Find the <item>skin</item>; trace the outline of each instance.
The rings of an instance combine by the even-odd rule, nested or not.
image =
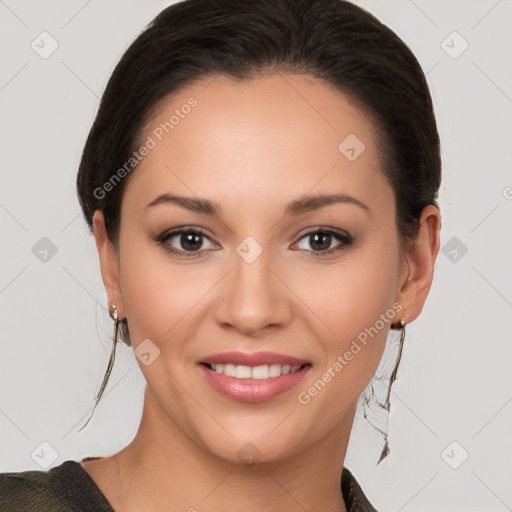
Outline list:
[[[149,338],[161,353],[148,367],[137,360],[147,382],[141,424],[133,441],[118,453],[82,464],[117,511],[148,510],[248,511],[317,510],[342,512],[346,510],[340,490],[340,477],[359,396],[372,378],[385,348],[390,322],[306,405],[300,403],[296,395],[312,386],[350,347],[352,341],[397,302],[403,307],[392,322],[413,321],[421,312],[430,288],[439,245],[440,217],[438,209],[430,205],[422,212],[418,237],[401,247],[396,224],[393,190],[380,171],[381,163],[371,123],[342,93],[309,76],[280,73],[237,83],[223,76],[194,83],[164,102],[148,126],[147,135],[193,95],[199,104],[148,154],[129,178],[122,202],[119,247],[113,247],[106,234],[102,211],[95,211],[93,225],[108,302],[116,302],[120,319],[128,318],[133,348]],[[266,402],[256,404],[237,402],[216,392],[199,371],[197,360],[214,353],[239,350],[250,353],[267,350],[310,360],[312,369],[296,387]],[[367,205],[370,212],[352,203],[337,203],[295,216],[283,216],[286,204],[307,194],[346,193]],[[171,203],[144,208],[162,192],[204,198],[217,202],[223,210],[219,216],[193,212]],[[192,252],[176,235],[161,245],[153,240],[164,231],[185,225],[204,229],[202,253],[189,258],[168,252],[167,248]],[[354,243],[328,255],[317,255],[322,248],[305,234],[330,227],[344,230],[354,237]],[[355,161],[349,161],[337,148],[351,132],[364,142],[366,149]],[[250,265],[236,253],[236,247],[250,235],[264,250]],[[261,458],[252,467],[243,464],[236,453],[249,442],[256,446]],[[344,243],[333,237],[324,247],[337,248]]]

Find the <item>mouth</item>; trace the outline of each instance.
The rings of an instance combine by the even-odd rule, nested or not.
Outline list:
[[[222,395],[236,401],[250,403],[256,403],[268,401],[284,393],[297,385],[312,368],[312,364],[306,361],[287,356],[262,352],[257,354],[230,353],[220,354],[207,358],[208,360],[198,361],[197,367],[203,375],[207,383],[216,391]]]

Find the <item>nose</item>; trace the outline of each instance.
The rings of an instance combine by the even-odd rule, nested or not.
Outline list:
[[[285,327],[289,324],[292,314],[291,302],[293,294],[286,286],[286,277],[279,271],[279,266],[267,256],[267,252],[263,251],[254,261],[250,262],[237,254],[233,258],[233,268],[224,279],[216,301],[215,317],[219,325],[225,329],[234,330],[246,336],[256,336],[271,329],[277,329]]]

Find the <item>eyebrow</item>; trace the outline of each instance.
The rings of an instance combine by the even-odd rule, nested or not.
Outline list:
[[[372,212],[368,206],[352,196],[345,194],[317,194],[307,196],[290,202],[286,207],[285,214],[294,216],[309,212],[333,204],[352,204],[364,209],[369,215]],[[188,197],[165,193],[158,196],[148,204],[146,205],[145,210],[160,204],[175,204],[191,211],[209,215],[220,215],[222,211],[221,207],[218,203],[203,198],[195,197]]]

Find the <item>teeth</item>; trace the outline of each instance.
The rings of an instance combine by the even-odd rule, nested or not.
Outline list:
[[[230,377],[241,378],[266,379],[297,372],[302,367],[299,365],[295,366],[285,365],[265,365],[254,367],[240,365],[226,364],[213,364],[211,365],[212,370]]]
[[[235,366],[235,377],[238,378],[251,378],[251,368],[247,366]]]

